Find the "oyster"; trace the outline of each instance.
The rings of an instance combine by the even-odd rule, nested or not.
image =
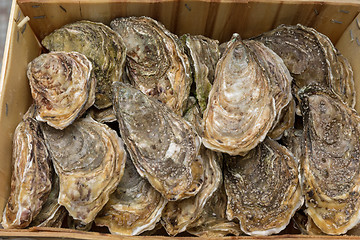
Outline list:
[[[359,191],[360,171],[359,167],[360,161],[360,141],[359,143],[360,130],[359,126],[360,118],[354,110],[346,105],[339,97],[330,90],[321,86],[311,85],[300,90],[299,95],[301,102],[302,114],[304,121],[305,155],[302,164],[303,190],[305,194],[307,207],[306,212],[312,219],[322,232],[333,235],[346,233],[350,229],[354,227],[360,220],[360,204]]]
[[[148,181],[140,176],[137,171],[130,158],[128,157],[126,162],[124,175],[115,192],[110,197],[109,201],[98,215],[95,220],[96,225],[101,226],[107,226],[112,234],[125,235],[138,235],[146,231],[154,229],[156,224],[160,219],[162,211],[168,201],[150,185]]]
[[[202,124],[203,120],[201,116],[201,111],[199,106],[197,103],[195,98],[191,96],[189,98],[188,104],[188,108],[183,118],[191,124],[199,135],[202,136],[203,134],[203,128]]]
[[[36,119],[40,121],[47,122],[49,125],[58,129],[64,129],[76,120],[75,119],[94,103],[94,99],[95,79],[92,75],[92,64],[84,55],[74,52],[51,52],[53,53],[43,54],[38,57],[29,63],[27,73],[31,89],[32,96],[35,101],[37,114]]]
[[[355,96],[353,75],[351,67],[347,61],[335,48],[328,37],[318,32],[314,29],[297,24],[296,26],[289,26],[281,25],[275,29],[269,32],[262,34],[252,39],[263,42],[266,46],[270,48],[275,52],[283,59],[285,64],[294,78],[295,92],[299,89],[310,84],[319,84],[330,87],[351,107],[355,107]]]
[[[218,63],[216,69],[214,85],[210,93],[208,106],[204,114],[204,131],[203,144],[210,149],[227,153],[233,155],[245,154],[265,138],[267,133],[271,129],[276,117],[276,113],[275,102],[267,74],[257,62],[256,58],[248,46],[243,43],[238,35],[234,35],[231,41],[227,44],[227,48]]]
[[[112,107],[111,107],[104,109],[98,109],[94,107],[89,110],[89,115],[96,121],[101,123],[110,122],[114,122],[116,121],[116,117]]]
[[[258,63],[266,74],[269,80],[271,87],[272,94],[275,100],[276,118],[273,124],[270,134],[274,138],[278,138],[282,133],[284,129],[288,128],[291,123],[291,116],[289,116],[288,124],[284,124],[287,126],[280,126],[279,121],[283,119],[280,118],[284,116],[290,111],[288,111],[292,106],[287,107],[292,99],[291,86],[292,78],[282,59],[273,51],[260,42],[251,40],[243,41],[252,53]],[[285,110],[286,112],[282,111]]]
[[[173,236],[185,231],[188,225],[195,221],[199,217],[203,210],[204,206],[208,200],[218,188],[220,183],[222,172],[218,162],[222,161],[222,155],[207,149],[203,145],[200,150],[199,156],[203,159],[204,175],[204,182],[200,190],[197,195],[189,198],[178,201],[174,201],[168,202],[162,213],[162,223],[168,234]]]
[[[227,215],[228,219],[239,218],[241,229],[245,233],[251,235],[268,235],[278,233],[288,225],[291,218],[298,208],[302,207],[303,201],[298,175],[298,165],[296,160],[292,154],[287,149],[271,139],[266,138],[263,143],[259,144],[256,148],[249,152],[245,157],[237,156],[232,157],[228,156],[225,160],[225,187],[228,198],[227,209]]]
[[[208,97],[214,80],[215,70],[216,65],[220,57],[219,44],[217,40],[210,39],[206,37],[199,35],[194,36],[187,34],[181,37],[184,46],[187,54],[189,58],[194,80],[196,85],[196,97],[199,103],[202,114],[205,111],[208,100]]]
[[[167,199],[173,201],[193,196],[200,190],[203,182],[203,163],[201,158],[197,158],[201,142],[200,138],[190,125],[166,106],[155,99],[148,96],[126,84],[120,83],[113,83],[114,101],[114,108],[119,125],[120,132],[122,136],[136,168],[141,176],[147,178],[151,185],[163,195]]]
[[[167,30],[162,24],[148,17],[131,17],[127,18],[120,18],[113,20],[110,24],[111,28],[120,34],[124,41],[127,48],[126,67],[126,72],[132,84],[138,89],[147,95],[156,97],[178,114],[182,115],[188,98],[192,81],[191,77],[189,61],[183,50],[178,44],[178,38]]]
[[[283,136],[281,139],[281,143],[291,152],[292,152],[296,159],[300,162],[301,162],[304,156],[305,147],[305,143],[304,139],[303,130],[301,129],[290,128],[284,132]]]
[[[81,231],[90,231],[93,225],[93,221],[89,222],[90,223],[85,223],[80,220],[77,220],[72,217],[68,215],[67,220],[67,222],[68,228]]]
[[[296,106],[295,101],[293,98],[286,107],[280,113],[278,122],[275,124],[273,128],[268,134],[269,137],[276,140],[280,139],[283,135],[284,132],[294,126],[295,120],[295,112]]]
[[[67,51],[65,52],[75,51],[84,54],[93,64],[94,76],[97,81],[96,85],[95,106],[100,109],[106,108],[112,105],[111,83],[117,81],[121,81],[121,79],[126,53],[126,48],[120,36],[107,26],[101,23],[97,23],[88,21],[79,21],[64,26],[56,30],[42,40],[42,45],[50,51]]]
[[[62,206],[58,203],[59,189],[59,179],[56,174],[53,174],[52,185],[51,191],[46,201],[43,205],[41,210],[31,223],[30,226],[45,227],[51,227],[60,228],[62,225],[64,219],[67,214],[67,212],[64,206]]]
[[[220,180],[220,184],[218,188],[206,203],[200,216],[193,222],[187,227],[187,232],[200,237],[223,237],[229,234],[237,236],[242,234],[239,224],[232,221],[227,220],[226,215],[226,208],[227,200],[224,186],[222,176],[221,176]]]
[[[23,228],[27,227],[40,211],[43,204],[46,200],[51,188],[51,176],[52,172],[50,156],[46,148],[43,135],[38,122],[31,117],[27,117],[18,125],[15,131],[13,141],[13,163],[11,182],[11,192],[3,213],[2,225],[5,229],[10,228]]]
[[[108,200],[110,195],[115,189],[123,174],[126,157],[126,153],[122,141],[114,130],[112,130],[104,124],[98,123],[89,117],[80,119],[62,131],[54,129],[44,124],[42,126],[47,146],[52,155],[55,168],[60,180],[59,204],[65,206],[71,216],[76,220],[80,220],[84,226],[92,221]]]

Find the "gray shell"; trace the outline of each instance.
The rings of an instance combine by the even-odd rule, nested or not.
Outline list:
[[[173,201],[193,196],[200,190],[203,182],[203,164],[202,159],[198,158],[199,149],[201,143],[200,138],[190,125],[166,106],[154,98],[149,97],[138,90],[128,85],[121,83],[114,83],[114,108],[119,125],[121,135],[133,160],[135,166],[142,177],[146,177],[152,186],[157,190],[167,199]]]
[[[236,218],[239,220],[242,231],[247,234],[252,235],[268,235],[278,233],[286,227],[294,214],[303,204],[303,197],[301,192],[298,169],[298,164],[292,153],[284,147],[267,137],[264,141],[251,151],[244,157],[237,156],[225,158],[224,168],[225,184],[226,193],[228,197],[227,210],[227,216],[229,220]]]
[[[62,131],[54,129],[44,124],[42,126],[43,131],[47,147],[52,155],[55,170],[59,177],[60,183],[59,204],[65,206],[69,213],[75,220],[79,220],[85,225],[91,222],[106,203],[122,177],[126,158],[126,153],[122,141],[114,130],[111,130],[107,125],[99,123],[89,117],[80,119]]]
[[[110,25],[123,39],[127,49],[126,66],[126,73],[131,83],[138,89],[147,95],[156,97],[178,114],[182,116],[190,91],[190,87],[192,82],[189,61],[182,48],[178,43],[179,41],[177,36],[171,33],[160,23],[148,17],[130,17],[128,18],[119,18],[112,21]]]
[[[161,216],[162,211],[168,201],[157,191],[150,185],[148,181],[140,176],[137,171],[130,158],[128,157],[125,165],[125,169],[123,177],[115,191],[110,197],[109,201],[98,215],[95,220],[96,225],[101,226],[107,226],[112,234],[129,236],[138,235],[146,231],[154,229]]]
[[[310,84],[318,84],[332,88],[341,98],[345,102],[352,108],[355,106],[355,91],[352,68],[346,59],[335,48],[328,37],[318,32],[314,29],[298,24],[294,26],[289,26],[281,25],[275,29],[269,32],[262,34],[252,39],[263,42],[266,46],[270,48],[275,52],[283,59],[285,64],[294,78],[295,94],[301,88]]]
[[[312,219],[317,226],[325,233],[335,235],[343,234],[360,222],[360,218],[360,196],[359,188],[360,174],[359,170],[360,158],[360,142],[359,144],[360,131],[359,126],[360,118],[354,110],[346,105],[336,94],[326,88],[316,85],[312,85],[300,90],[299,94],[301,101],[301,105],[304,122],[304,131],[305,149],[302,164],[303,189],[306,199],[306,212]]]

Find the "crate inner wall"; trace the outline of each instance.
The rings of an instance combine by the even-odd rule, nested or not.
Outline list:
[[[109,24],[111,20],[117,17],[136,16],[148,16],[160,21],[172,32],[180,35],[185,33],[200,34],[216,39],[222,42],[229,40],[233,33],[238,33],[245,39],[270,30],[281,24],[295,24],[299,23],[314,28],[329,37],[339,50],[348,58],[354,69],[354,78],[358,92],[356,108],[360,111],[360,59],[360,27],[356,20],[360,11],[360,1],[310,1],[306,0],[292,1],[272,1],[258,0],[252,1],[216,0],[180,0],[149,1],[141,0],[82,0],[78,1],[68,0],[13,0],[8,32],[0,80],[0,181],[0,214],[2,212],[7,200],[10,190],[12,143],[13,132],[32,101],[26,75],[27,64],[41,53],[42,49],[39,43],[46,35],[65,24],[84,19]],[[23,27],[17,25],[27,16],[31,19]],[[352,30],[352,36],[348,33]]]

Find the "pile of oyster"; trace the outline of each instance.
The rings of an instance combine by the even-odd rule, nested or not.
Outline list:
[[[90,230],[97,226],[119,235],[160,234],[165,231],[172,236],[185,232],[193,235],[215,237],[230,235],[267,235],[288,232],[335,235],[356,232],[360,217],[360,118],[354,110],[355,96],[352,70],[348,62],[335,48],[327,37],[313,29],[301,25],[280,27],[254,38],[244,40],[237,34],[223,44],[203,36],[184,35],[179,37],[170,32],[160,23],[148,17],[130,17],[114,19],[109,26],[88,21],[81,21],[66,25],[44,38],[41,43],[48,51],[29,63],[27,73],[34,102],[15,131],[13,143],[13,166],[10,197],[3,213],[2,226],[6,228],[46,227],[66,227],[81,230]]]

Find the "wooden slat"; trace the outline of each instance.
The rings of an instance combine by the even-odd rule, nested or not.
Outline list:
[[[336,45],[336,47],[349,61],[352,67],[354,75],[355,88],[357,93],[356,98],[356,104],[355,109],[360,113],[360,58],[360,13],[348,27],[339,40]],[[357,21],[359,22],[359,26],[358,27]]]
[[[14,130],[31,103],[32,102],[29,87],[26,76],[27,63],[40,54],[41,48],[28,23],[19,29],[17,25],[24,17],[19,8],[14,2],[11,12],[6,40],[4,56],[2,64],[2,69],[0,79],[0,167],[0,213],[2,213],[9,194],[11,170],[12,140]],[[2,214],[0,214],[0,219],[2,218]]]
[[[178,237],[156,236],[119,236],[107,234],[98,233],[94,232],[84,232],[73,230],[64,229],[48,228],[31,228],[33,229],[19,230],[0,230],[0,237],[24,237],[42,239],[72,239],[95,240],[99,239],[104,240],[214,240],[220,238],[193,237]],[[248,240],[253,239],[276,240],[289,240],[300,239],[323,240],[331,240],[340,239],[340,236],[321,236],[299,235],[275,235],[271,236],[242,236],[234,237],[236,236],[224,237],[220,240]],[[360,236],[345,236],[341,236],[341,240],[360,240]]]

